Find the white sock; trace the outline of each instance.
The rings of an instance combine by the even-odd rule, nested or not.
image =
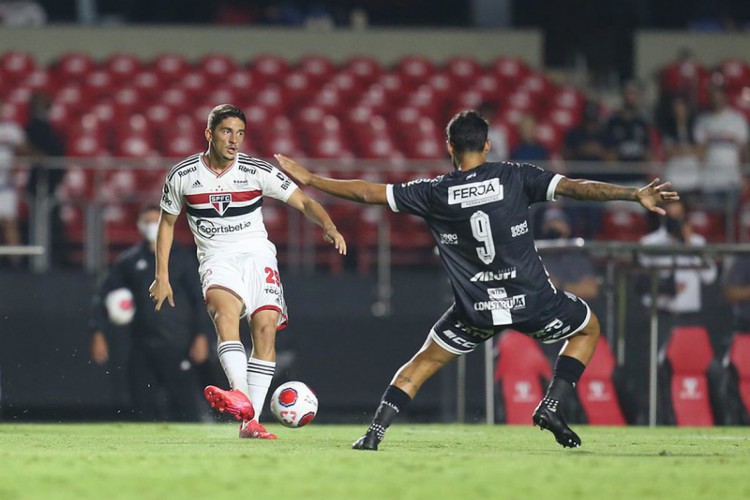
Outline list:
[[[229,382],[231,389],[236,389],[248,396],[247,382],[245,372],[246,354],[243,344],[239,341],[227,341],[218,343],[218,353],[220,362]]]
[[[249,396],[255,410],[255,420],[258,420],[262,411],[267,394],[275,371],[276,363],[271,361],[265,361],[250,357],[247,362],[247,381]]]

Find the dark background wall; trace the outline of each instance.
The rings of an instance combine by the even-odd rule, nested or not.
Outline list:
[[[374,317],[370,309],[375,299],[376,281],[369,277],[284,274],[285,291],[290,309],[290,327],[279,335],[286,336],[283,343],[294,347],[297,357],[293,377],[306,382],[318,393],[321,404],[320,421],[366,421],[396,369],[421,346],[430,327],[450,304],[450,289],[440,269],[414,270],[396,269],[394,273],[393,313],[386,317]],[[0,276],[0,406],[5,419],[38,419],[71,420],[107,418],[124,418],[117,412],[125,404],[123,375],[115,360],[104,368],[89,361],[87,324],[89,301],[94,279],[83,272],[58,272],[40,275],[4,271]],[[627,319],[625,379],[635,392],[633,413],[644,419],[648,368],[648,316],[631,286]],[[408,417],[415,420],[451,420],[455,417],[456,369],[455,364],[428,382],[410,409]],[[484,415],[483,354],[480,350],[467,358],[467,419],[481,421]],[[718,349],[731,331],[729,309],[722,301],[717,284],[704,292],[706,321]],[[113,350],[125,347],[127,331],[115,332]],[[558,345],[546,350],[552,356],[559,349]],[[602,303],[592,305],[603,316]]]

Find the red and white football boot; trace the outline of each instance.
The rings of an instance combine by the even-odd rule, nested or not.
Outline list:
[[[241,421],[250,420],[256,415],[252,404],[245,394],[236,389],[226,391],[215,386],[209,385],[204,390],[204,394],[211,407],[221,412],[226,412],[234,416],[236,419]]]
[[[254,420],[247,420],[242,422],[239,431],[239,438],[262,439],[277,439],[276,435],[267,431],[260,423]]]

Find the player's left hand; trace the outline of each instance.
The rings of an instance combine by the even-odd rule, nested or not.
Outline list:
[[[643,207],[660,215],[666,215],[665,210],[657,205],[660,203],[680,200],[679,195],[676,191],[667,191],[671,187],[671,183],[667,182],[659,184],[660,179],[656,178],[652,182],[638,190],[636,194],[636,198]]]
[[[325,230],[323,237],[326,242],[332,243],[337,250],[341,255],[347,255],[347,245],[344,237],[340,234],[336,228]]]
[[[175,304],[172,288],[168,280],[161,280],[156,278],[149,288],[149,293],[151,298],[155,303],[155,310],[160,312],[161,306],[166,299],[173,308]]]

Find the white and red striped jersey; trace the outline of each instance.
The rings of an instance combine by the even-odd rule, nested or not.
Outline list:
[[[183,205],[198,249],[198,257],[201,261],[214,253],[231,254],[272,252],[275,257],[276,248],[268,239],[268,235],[262,219],[262,198],[268,196],[285,202],[297,188],[296,184],[286,175],[268,162],[240,153],[232,165],[222,172],[216,172],[207,165],[204,154],[200,153],[187,158],[170,169],[165,182],[160,206],[167,213],[177,215],[181,212]]]

